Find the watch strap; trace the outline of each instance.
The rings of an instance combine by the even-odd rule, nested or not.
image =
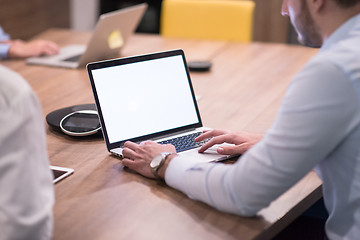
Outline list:
[[[169,152],[164,152],[160,153],[162,156],[162,158],[159,165],[155,167],[151,168],[151,170],[154,176],[159,179],[161,178],[158,174],[159,169],[163,166],[168,156],[173,154],[175,153]]]

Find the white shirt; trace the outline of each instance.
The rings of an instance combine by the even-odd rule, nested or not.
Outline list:
[[[50,171],[46,148],[46,142],[43,115],[38,100],[29,86],[22,77],[0,65],[0,240],[13,240],[17,239],[36,240],[43,240],[51,238],[53,221],[52,216],[52,209],[54,201],[54,194],[51,171]]]
[[[329,215],[326,225],[327,236],[331,239],[359,239],[360,233],[360,15],[357,15],[338,28],[324,44],[320,51],[295,77],[291,83],[281,106],[276,120],[260,142],[242,156],[235,165],[213,164],[200,164],[191,159],[179,156],[172,160],[167,169],[165,179],[167,184],[187,194],[191,197],[205,202],[219,210],[246,216],[254,215],[261,209],[267,206],[315,167],[318,174],[323,182],[323,196]]]

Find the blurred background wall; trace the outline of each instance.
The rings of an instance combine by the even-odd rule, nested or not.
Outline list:
[[[96,22],[99,14],[108,12],[143,2],[147,2],[149,7],[144,17],[137,30],[139,32],[153,33],[155,34],[159,32],[161,0],[150,0],[146,1],[136,0],[0,0],[0,25],[14,38],[28,39],[37,34],[49,28],[71,28],[77,30],[91,30]],[[256,6],[254,20],[253,41],[295,43],[296,41],[296,35],[289,23],[289,19],[280,15],[282,0],[255,0]]]
[[[70,15],[69,8],[70,10],[69,0],[0,0],[0,24],[4,29],[8,33],[14,38],[28,39],[33,36],[51,27],[63,27],[65,28],[70,26]]]

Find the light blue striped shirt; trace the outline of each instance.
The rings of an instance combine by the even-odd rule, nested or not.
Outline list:
[[[324,44],[319,53],[313,57],[292,81],[284,98],[277,118],[262,140],[239,159],[235,165],[211,164],[196,164],[194,160],[179,156],[171,161],[165,175],[167,184],[186,193],[191,197],[205,202],[219,210],[246,216],[254,215],[261,209],[266,207],[274,200],[292,186],[314,168],[323,182],[323,196],[329,215],[326,225],[326,232],[329,239],[359,239],[360,233],[360,14],[349,20],[334,32]]]

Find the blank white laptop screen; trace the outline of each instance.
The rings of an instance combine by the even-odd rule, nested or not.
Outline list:
[[[199,123],[197,113],[182,56],[176,55],[163,58],[156,59],[91,70],[93,79],[107,132],[110,144],[116,142],[134,138],[146,135],[193,124]]]

